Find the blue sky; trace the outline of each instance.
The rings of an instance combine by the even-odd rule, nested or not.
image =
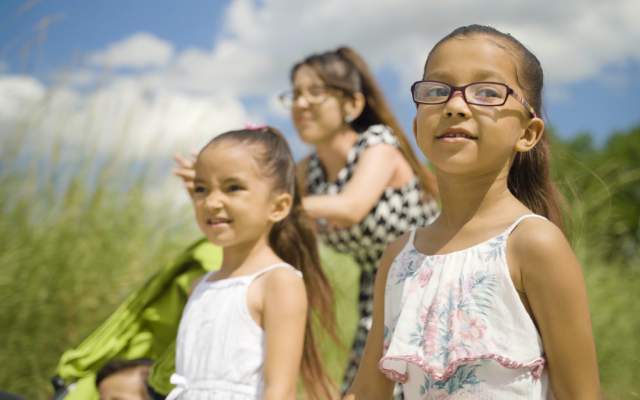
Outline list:
[[[321,2],[285,0],[187,1],[145,0],[127,1],[33,0],[3,0],[0,4],[0,122],[18,120],[28,107],[45,102],[39,109],[41,114],[39,132],[46,134],[53,121],[68,112],[69,117],[58,124],[69,138],[88,134],[86,128],[88,119],[97,133],[125,129],[128,142],[144,148],[164,140],[168,152],[178,138],[192,137],[191,146],[224,129],[229,129],[248,120],[271,123],[284,129],[299,157],[305,150],[295,135],[285,110],[278,108],[274,96],[288,86],[288,67],[307,54],[347,44],[359,51],[370,64],[403,125],[409,130],[414,111],[407,89],[413,80],[419,79],[424,58],[435,41],[455,27],[474,22],[489,24],[512,33],[527,45],[541,58],[547,79],[546,106],[548,120],[561,136],[568,138],[580,132],[592,132],[597,143],[603,143],[612,132],[640,124],[640,6],[636,0],[613,0],[607,3],[588,0],[540,1],[452,0],[448,2],[400,0],[374,3],[362,0]]]

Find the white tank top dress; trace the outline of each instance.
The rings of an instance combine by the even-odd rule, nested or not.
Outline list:
[[[196,286],[185,307],[179,326],[176,345],[176,373],[171,376],[171,383],[177,386],[167,395],[167,400],[253,400],[262,399],[263,385],[263,370],[265,346],[263,329],[257,324],[250,314],[247,303],[247,289],[254,280],[265,273],[278,268],[289,268],[301,277],[302,273],[290,265],[283,263],[270,266],[252,275],[234,277],[211,282],[209,279],[216,271],[209,272]]]
[[[528,214],[520,217],[501,234],[471,247],[441,255],[424,255],[414,248],[415,230],[411,231],[409,240],[394,260],[388,274],[385,291],[384,322],[384,351],[378,367],[389,379],[402,383],[405,400],[446,399],[485,399],[526,400],[553,399],[548,380],[542,342],[535,324],[526,310],[511,279],[506,256],[507,238],[524,218],[545,218],[534,214]]]

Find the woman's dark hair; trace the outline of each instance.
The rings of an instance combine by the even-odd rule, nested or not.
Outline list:
[[[418,178],[424,192],[434,199],[437,195],[437,187],[435,178],[429,169],[418,160],[402,128],[393,114],[382,92],[365,62],[355,51],[348,47],[340,47],[334,51],[330,51],[319,54],[314,54],[306,58],[292,67],[290,77],[292,81],[298,69],[305,65],[311,67],[327,85],[341,90],[348,95],[356,93],[363,93],[365,100],[365,106],[363,112],[354,120],[350,124],[355,131],[362,132],[372,125],[383,124],[389,127],[399,143],[401,152]]]
[[[550,153],[548,135],[543,135],[541,139],[530,151],[517,153],[511,166],[508,177],[508,188],[520,201],[537,214],[543,215],[556,224],[559,228],[564,229],[563,215],[561,209],[563,199],[550,177]],[[480,25],[470,25],[457,28],[438,42],[431,50],[425,64],[425,74],[431,56],[440,45],[450,40],[465,37],[483,35],[496,39],[496,44],[513,54],[515,62],[516,78],[526,100],[534,109],[537,115],[542,115],[543,70],[537,57],[520,42],[509,34],[499,31],[493,27]]]
[[[241,145],[252,147],[252,155],[266,178],[271,180],[274,193],[289,193],[293,199],[291,210],[286,218],[276,223],[269,234],[269,244],[276,254],[286,262],[302,271],[309,307],[306,325],[301,373],[305,387],[310,399],[318,400],[332,398],[334,388],[325,371],[315,338],[313,321],[317,318],[325,330],[335,342],[339,342],[336,332],[336,326],[333,294],[331,286],[321,267],[316,236],[311,220],[304,211],[295,173],[295,163],[286,140],[280,132],[272,127],[265,126],[256,128],[231,131],[218,135],[205,147],[222,142],[233,141]]]

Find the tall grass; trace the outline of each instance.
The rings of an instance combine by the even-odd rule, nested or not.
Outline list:
[[[129,164],[109,159],[96,161],[92,151],[66,151],[55,144],[39,151],[24,141],[20,133],[4,135],[0,156],[0,352],[0,389],[19,393],[30,399],[46,398],[49,391],[49,378],[61,353],[89,334],[123,299],[152,273],[170,260],[197,236],[190,209],[173,207],[170,200],[152,202],[147,193],[158,182],[141,167],[132,175]],[[640,369],[640,297],[640,272],[626,261],[609,258],[599,232],[616,218],[614,210],[608,206],[619,187],[639,184],[630,169],[623,174],[607,175],[607,184],[592,177],[564,174],[563,189],[569,196],[573,214],[574,242],[585,271],[603,386],[610,399],[640,399],[640,384],[636,378]],[[322,344],[334,380],[339,380],[346,361],[346,351],[355,329],[358,270],[350,258],[322,249],[322,260],[337,294],[340,332],[346,343],[344,350],[326,342]]]
[[[179,210],[169,204],[152,202],[146,194],[150,179],[141,173],[132,175],[126,165],[105,160],[98,162],[90,149],[78,149],[70,156],[55,145],[44,151],[35,144],[21,141],[22,134],[8,135],[3,131],[0,177],[0,348],[0,388],[20,393],[31,399],[44,398],[49,389],[48,380],[62,351],[75,345],[103,320],[126,296],[154,271],[167,262],[195,235],[188,210]]]

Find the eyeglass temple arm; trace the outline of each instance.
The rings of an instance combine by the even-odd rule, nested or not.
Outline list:
[[[523,105],[530,113],[533,118],[538,118],[538,116],[534,108],[522,97],[512,90],[511,89],[510,93],[513,97]]]

